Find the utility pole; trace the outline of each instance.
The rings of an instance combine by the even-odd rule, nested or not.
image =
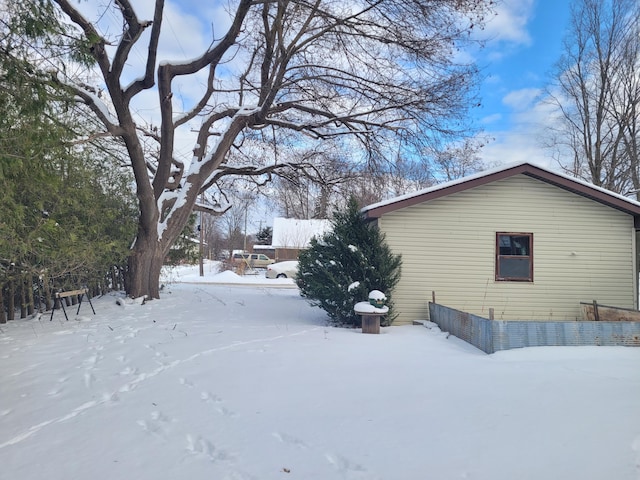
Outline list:
[[[202,277],[204,276],[203,255],[204,247],[203,249],[204,231],[203,216],[203,212],[201,209],[200,213],[199,238],[199,276]],[[204,192],[201,195],[201,203],[204,203]]]
[[[246,252],[247,250],[247,219],[248,209],[248,205],[245,204],[245,210],[244,229],[244,238],[243,251]]]

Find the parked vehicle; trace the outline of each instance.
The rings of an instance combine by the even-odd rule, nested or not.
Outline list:
[[[297,275],[298,269],[298,261],[284,261],[268,265],[267,268],[266,277],[271,279],[276,278],[290,278],[295,279]]]
[[[263,254],[235,253],[232,259],[234,263],[239,264],[244,263],[252,268],[265,268],[269,265],[274,263],[276,261]]]

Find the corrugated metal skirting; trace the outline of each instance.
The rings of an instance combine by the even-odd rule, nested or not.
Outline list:
[[[538,346],[583,346],[587,345],[618,346],[640,346],[640,322],[550,321],[493,321],[485,318],[433,303],[429,303],[430,319],[442,329],[488,353],[515,348]]]

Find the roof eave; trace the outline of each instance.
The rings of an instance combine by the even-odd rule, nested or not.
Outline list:
[[[366,218],[375,219],[385,214],[432,200],[521,174],[525,175],[593,200],[633,216],[637,223],[636,228],[640,228],[640,206],[630,201],[599,188],[552,172],[528,163],[523,163],[484,175],[474,176],[467,180],[462,179],[452,185],[433,189],[417,195],[403,198],[397,201],[392,201],[373,208],[365,208],[363,212]]]

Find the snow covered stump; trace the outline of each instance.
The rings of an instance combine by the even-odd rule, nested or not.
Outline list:
[[[374,290],[369,293],[369,302],[358,302],[354,307],[354,311],[361,316],[362,322],[362,333],[380,334],[380,318],[388,313],[388,307],[384,305],[386,297],[383,293],[377,290]]]

